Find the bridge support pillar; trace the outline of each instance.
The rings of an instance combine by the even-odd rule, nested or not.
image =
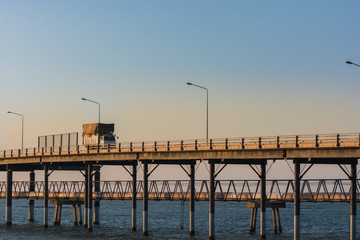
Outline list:
[[[258,209],[257,207],[253,207],[251,211],[250,227],[249,234],[251,234],[255,233],[256,228],[256,224],[257,214]]]
[[[132,180],[132,231],[134,231],[134,233],[137,229],[136,224],[136,214],[137,196],[137,163],[136,161],[133,165]]]
[[[47,228],[48,226],[48,194],[48,176],[49,178],[48,169],[49,169],[48,165],[45,164],[44,167],[44,190],[43,188],[44,194],[44,228]]]
[[[94,224],[99,224],[100,222],[100,202],[99,200],[95,200],[94,203]],[[95,192],[98,193],[100,192],[100,169],[97,169],[94,175],[94,182],[95,180],[94,184],[95,184],[94,189]]]
[[[54,217],[54,225],[60,225],[61,221],[62,205],[63,204],[58,203],[57,202],[55,206]]]
[[[350,175],[351,181],[351,201],[350,220],[350,240],[355,240],[356,238],[356,204],[357,192],[356,194],[357,187],[356,183],[357,173],[357,158],[351,165],[351,177]]]
[[[75,227],[77,225],[78,225],[77,217],[76,204],[73,204],[73,217]]]
[[[143,164],[143,236],[148,236],[148,164],[149,163],[145,162]]]
[[[88,191],[88,197],[87,195],[88,203],[88,218],[87,227],[88,231],[92,231],[93,216],[92,201],[93,198],[92,193],[93,192],[92,189],[93,188],[92,183],[93,185],[92,178],[92,174],[93,168],[92,163],[89,163],[87,167],[87,171],[88,179],[87,177],[88,183],[87,181]]]
[[[79,223],[81,226],[83,224],[82,217],[81,208],[81,204],[78,204],[78,209]]]
[[[6,220],[5,218],[6,225],[12,225],[12,183],[13,173],[11,169],[8,169],[7,172],[6,193]]]
[[[191,163],[190,166],[190,234],[192,237],[195,233],[195,163]]]
[[[28,221],[34,221],[34,200],[29,200],[29,204],[28,217]],[[30,183],[29,190],[30,194],[35,191],[35,173],[36,172],[32,171],[30,173]]]
[[[84,227],[87,228],[88,220],[88,176],[87,165],[85,165],[84,180]]]
[[[58,211],[59,205],[57,204],[55,205],[54,216],[54,220],[53,221],[54,225],[57,225],[57,221]]]
[[[296,159],[294,161],[294,196],[294,240],[300,240],[300,161]]]
[[[62,208],[62,204],[60,204],[58,210],[58,211],[57,225],[60,225],[61,223]]]
[[[261,208],[260,215],[260,238],[262,239],[266,239],[266,162],[261,164],[260,180],[261,184],[261,191],[260,210]]]
[[[209,239],[211,240],[215,239],[215,200],[214,196],[215,188],[215,164],[211,161],[209,161],[210,165],[210,170],[209,175],[210,173],[209,186],[209,230]]]
[[[276,211],[276,213],[278,224],[279,233],[282,233],[282,230],[280,218],[279,208],[277,208]]]

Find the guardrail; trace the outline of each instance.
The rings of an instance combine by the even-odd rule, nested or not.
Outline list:
[[[309,179],[301,181],[300,191],[300,199],[304,202],[350,202],[350,180],[346,179]],[[260,180],[215,180],[215,200],[220,201],[227,201],[244,202],[260,200]],[[186,180],[150,180],[148,189],[149,195],[149,200],[186,201],[190,199],[190,181]],[[100,181],[94,182],[93,196],[94,200],[132,200],[132,181]],[[51,181],[49,184],[49,198],[78,201],[84,199],[84,190],[85,186],[83,181]],[[266,184],[267,194],[266,192],[267,199],[271,201],[290,202],[294,201],[294,180],[267,180]],[[34,182],[35,190],[30,192],[30,181],[14,181],[12,186],[13,190],[13,198],[24,199],[43,199],[44,182],[38,181]],[[209,184],[208,180],[197,180],[195,183],[195,201],[208,201],[209,195]],[[143,181],[137,181],[137,199],[142,199]],[[6,198],[6,182],[0,182],[0,198]],[[360,193],[360,182],[357,178],[357,192]],[[95,186],[96,183],[100,185],[100,191],[96,191]],[[360,202],[360,194],[357,194],[357,201]]]
[[[81,145],[61,147],[49,147],[6,150],[0,151],[0,158],[13,158],[33,156],[84,154],[109,153],[114,152],[153,152],[157,151],[161,152],[182,151],[196,151],[219,150],[235,150],[258,149],[269,149],[308,148],[341,147],[360,147],[360,133],[348,133],[346,134],[332,134],[310,135],[294,135],[267,137],[226,138],[203,140],[184,140],[162,141],[128,142],[114,144],[100,145]]]

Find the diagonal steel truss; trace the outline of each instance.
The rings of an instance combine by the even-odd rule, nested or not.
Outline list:
[[[302,202],[350,202],[350,180],[346,179],[306,179],[301,181],[300,191],[300,197]],[[260,180],[215,180],[215,201],[229,201],[242,202],[255,201],[260,199]],[[149,200],[186,201],[190,201],[190,181],[186,180],[149,180]],[[100,181],[100,192],[93,191],[94,200],[132,200],[132,181]],[[85,186],[83,181],[49,181],[49,199],[56,199],[80,201],[84,199],[84,192]],[[294,180],[266,180],[267,201],[294,202]],[[30,191],[30,181],[13,181],[13,199],[43,199],[44,181],[35,181],[35,191]],[[195,183],[195,201],[208,201],[209,197],[209,184],[208,180],[197,180]],[[143,181],[137,181],[137,199],[143,199]],[[6,181],[0,181],[0,198],[6,198]],[[358,178],[357,183],[357,201],[360,202],[360,181]]]

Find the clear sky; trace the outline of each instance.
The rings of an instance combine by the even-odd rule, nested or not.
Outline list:
[[[189,81],[207,87],[209,91],[209,136],[213,138],[318,133],[359,132],[360,110],[360,68],[345,64],[346,59],[360,64],[360,2],[355,0],[341,1],[329,0],[307,1],[128,1],[28,1],[0,0],[0,149],[18,148],[21,143],[21,120],[18,116],[7,114],[8,110],[21,113],[25,116],[25,147],[37,146],[37,136],[76,131],[81,133],[81,123],[97,122],[97,106],[80,100],[82,96],[100,102],[102,122],[115,123],[116,132],[121,141],[184,139],[205,138],[205,91],[185,85]]]

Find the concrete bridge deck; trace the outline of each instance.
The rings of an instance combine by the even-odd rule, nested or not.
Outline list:
[[[31,148],[0,151],[0,166],[10,164],[14,165],[23,164],[37,165],[43,163],[66,163],[74,165],[77,163],[85,161],[91,161],[104,164],[108,163],[121,161],[150,160],[173,160],[182,161],[198,159],[215,160],[234,162],[234,160],[252,160],[256,163],[256,159],[292,159],[296,158],[303,159],[309,159],[309,162],[320,163],[322,159],[332,159],[338,162],[348,162],[347,159],[360,157],[360,133],[351,133],[349,134],[296,135],[290,136],[258,137],[244,138],[233,138],[202,140],[187,140],[165,141],[143,142],[132,142],[103,146],[93,146],[85,145],[58,147]]]

